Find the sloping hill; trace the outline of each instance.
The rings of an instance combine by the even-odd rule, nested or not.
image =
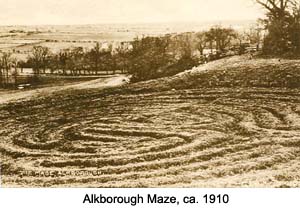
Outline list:
[[[263,87],[268,88],[272,87],[291,88],[300,88],[300,60],[270,59],[262,59],[256,58],[252,59],[246,55],[244,56],[237,56],[214,61],[177,75],[172,77],[165,78],[139,83],[130,86],[127,91],[156,91],[176,89],[214,88],[221,87]]]
[[[2,185],[6,187],[219,187],[300,187],[300,89],[285,89],[286,85],[277,81],[287,81],[289,74],[298,74],[298,61],[255,60],[245,61],[243,57],[234,57],[214,62],[172,77],[124,86],[120,88],[79,90],[64,90],[41,97],[32,98],[24,102],[17,102],[0,105],[0,158]],[[245,83],[252,80],[263,82],[266,77],[279,78],[275,82],[283,87],[275,88],[252,88],[253,84]],[[223,73],[225,83],[217,85],[213,84]],[[236,81],[241,80],[229,89],[227,80],[234,82],[230,76],[235,77]]]

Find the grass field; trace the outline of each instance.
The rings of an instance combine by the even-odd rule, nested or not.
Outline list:
[[[21,60],[26,60],[31,53],[34,46],[40,46],[47,47],[54,53],[58,53],[60,50],[77,47],[81,47],[85,49],[92,49],[96,44],[96,42],[104,42],[115,43],[132,40],[141,33],[139,30],[135,31],[133,27],[129,27],[125,30],[120,26],[116,27],[112,26],[101,25],[102,26],[27,26],[16,26],[6,27],[4,26],[0,27],[0,51],[8,51],[13,52],[13,56]]]
[[[236,73],[238,66],[242,75],[244,69],[257,67],[257,79],[269,67],[269,73],[277,72],[289,62],[297,66],[297,61],[283,61],[281,66],[277,60],[262,61],[258,59],[247,62],[243,65],[244,57],[235,57],[206,65],[173,77],[103,90],[97,89],[65,90],[24,101],[7,103],[0,105],[0,141],[2,185],[6,187],[300,187],[300,93],[298,88],[292,89],[285,87],[271,88],[247,86],[228,87],[222,86],[204,88],[201,84],[201,75],[207,72],[213,72],[222,67],[234,67],[227,74]],[[271,68],[275,62],[277,69]]]
[[[25,61],[31,52],[34,46],[42,46],[49,47],[51,51],[56,53],[63,49],[75,47],[82,47],[88,49],[94,47],[96,42],[107,43],[118,45],[119,42],[130,41],[137,37],[148,36],[159,36],[171,33],[178,33],[194,31],[201,31],[219,23],[212,22],[202,23],[198,23],[169,23],[127,24],[109,24],[87,25],[55,25],[23,26],[0,26],[0,51],[9,51],[14,52],[14,57]],[[250,21],[224,21],[225,25],[231,26],[239,30],[242,30],[249,27],[254,22]]]

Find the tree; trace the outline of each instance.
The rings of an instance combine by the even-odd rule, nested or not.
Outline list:
[[[51,54],[50,50],[48,47],[36,46],[34,47],[33,48],[32,54],[29,59],[30,60],[31,60],[33,67],[33,71],[35,75],[36,76],[37,76],[41,73],[41,69],[42,69],[44,74],[47,67],[48,67],[50,54]]]
[[[191,32],[186,33],[180,34],[175,36],[175,46],[177,50],[174,50],[180,53],[175,54],[175,58],[171,58],[170,60],[170,64],[165,70],[165,75],[171,75],[176,74],[181,71],[186,70],[198,65],[199,63],[199,58],[194,55],[194,52],[200,48],[205,44],[201,43],[202,46],[200,46],[198,38],[196,34]],[[204,48],[199,50],[203,52]]]
[[[175,38],[176,46],[179,51],[180,56],[181,60],[183,58],[192,58],[193,50],[193,34],[191,33],[182,33],[184,34],[177,35]]]
[[[298,53],[300,52],[300,2],[298,1],[296,1],[292,3],[293,10],[292,14],[293,14],[290,21],[290,25],[289,30],[290,40],[292,44],[293,50],[294,51]]]
[[[238,52],[239,54],[240,55],[244,53],[245,53],[246,49],[246,46],[244,44],[245,41],[249,40],[248,37],[248,33],[246,32],[242,33],[237,33],[236,39],[238,40],[239,44]]]
[[[71,72],[69,73],[72,75],[76,75],[80,74],[80,71],[83,70],[84,66],[85,53],[82,47],[76,47],[74,48],[68,49],[64,49],[64,50],[60,52],[58,60],[59,60],[60,66],[62,68],[63,72],[65,75],[67,70]]]
[[[67,63],[67,61],[69,57],[69,49],[63,49],[65,50],[61,50],[58,55],[58,64],[59,68],[63,71],[63,75],[66,75]]]
[[[102,70],[106,71],[107,74],[109,74],[109,71],[113,71],[113,74],[115,74],[116,68],[116,66],[114,58],[112,54],[112,49],[110,46],[108,49],[104,49],[102,50],[100,55],[101,67]]]
[[[18,82],[17,78],[18,80],[18,72],[17,67],[18,69],[19,64],[18,60],[16,58],[12,58],[11,61],[11,63],[13,70],[11,74],[14,79],[15,87],[17,87]]]
[[[246,38],[250,43],[251,44],[255,44],[257,45],[257,49],[256,50],[258,51],[261,45],[262,37],[263,34],[262,33],[264,29],[260,24],[259,21],[256,25],[252,26],[251,26],[249,30],[245,32],[245,36]]]
[[[212,30],[212,29],[209,31],[205,32],[205,40],[208,44],[209,42],[209,47],[211,51],[212,54],[213,52],[214,44],[215,40],[215,36]]]
[[[12,54],[9,52],[3,52],[0,60],[1,76],[1,82],[2,86],[4,86],[8,84],[9,82],[9,72],[11,68],[12,64],[12,56],[11,58]]]
[[[0,86],[3,87],[4,85],[4,76],[5,78],[4,74],[4,70],[2,62],[2,58],[0,58]]]
[[[89,52],[89,56],[92,64],[91,67],[92,71],[96,71],[95,72],[97,75],[99,70],[100,64],[100,58],[102,51],[101,53],[101,48],[100,43],[97,42],[95,47]]]
[[[126,45],[122,44],[115,49],[116,53],[113,55],[115,63],[115,67],[120,70],[121,70],[123,74],[126,71],[128,71],[128,67],[129,63],[128,64],[129,53],[129,49],[124,46]]]
[[[163,73],[163,69],[169,65],[170,60],[170,56],[167,51],[169,45],[169,41],[170,41],[168,37],[144,37],[141,39],[136,38],[132,43],[132,49],[130,52],[129,61],[129,73],[132,74],[132,81],[136,82],[137,81],[141,81],[160,77]]]
[[[267,14],[269,18],[283,21],[287,15],[290,15],[290,10],[293,9],[294,6],[298,4],[296,0],[256,0],[256,2],[262,6],[267,10],[268,10],[268,14]]]
[[[72,71],[74,75],[79,75],[81,74],[81,70],[85,69],[84,68],[84,61],[85,63],[84,58],[85,58],[84,55],[85,53],[82,47],[77,47],[73,49],[72,48],[71,55],[71,56],[73,67]]]
[[[227,47],[228,47],[231,42],[233,38],[236,38],[236,33],[233,29],[229,28],[221,28],[217,27],[213,30],[215,30],[215,39],[217,47],[217,50],[224,52],[226,48]]]
[[[237,34],[233,29],[229,28],[223,28],[219,26],[214,26],[216,27],[212,27],[209,31],[205,33],[205,36],[207,41],[210,45],[211,51],[213,50],[213,47],[214,45],[217,51],[218,52],[225,52],[226,48],[230,45],[233,39],[237,38]]]
[[[200,55],[203,55],[203,52],[207,45],[207,40],[206,33],[204,32],[200,32],[196,34],[197,40],[197,44],[196,44],[198,51],[199,49]]]
[[[264,19],[265,27],[268,31],[268,35],[265,37],[264,44],[264,53],[272,53],[281,54],[292,50],[300,52],[300,31],[299,2],[296,0],[256,0],[256,2],[266,9],[267,13],[267,19]]]
[[[55,71],[59,70],[59,55],[57,54],[52,54],[49,58],[49,66],[48,66],[50,69],[50,73],[53,74],[55,73]]]

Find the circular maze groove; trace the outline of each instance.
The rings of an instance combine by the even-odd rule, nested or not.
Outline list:
[[[0,109],[0,145],[2,176],[3,186],[41,187],[45,186],[74,187],[157,187],[165,186],[186,187],[277,187],[284,186],[299,187],[300,117],[300,94],[295,90],[278,91],[262,90],[244,90],[217,89],[213,90],[190,90],[132,95],[115,95],[104,97],[94,93],[76,97],[69,95],[64,97],[58,96],[18,103],[3,105]]]

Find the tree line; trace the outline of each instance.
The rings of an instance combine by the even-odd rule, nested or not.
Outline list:
[[[89,75],[93,74],[97,75],[104,72],[114,74],[116,70],[120,70],[124,73],[132,75],[131,81],[135,82],[173,75],[185,70],[189,69],[202,63],[222,57],[232,48],[238,49],[238,53],[242,53],[243,48],[242,43],[243,40],[256,40],[250,35],[246,38],[241,39],[241,34],[231,28],[226,28],[219,26],[215,26],[206,31],[182,33],[180,34],[168,34],[163,36],[155,37],[146,36],[135,39],[128,43],[121,43],[116,49],[109,45],[105,47],[100,43],[97,43],[93,48],[88,50],[81,47],[60,50],[58,53],[53,53],[48,47],[38,46],[33,47],[32,52],[28,57],[26,61],[18,61],[12,57],[12,53],[3,53],[0,57],[0,85],[8,83],[9,71],[11,76],[17,76],[18,72],[16,68],[32,68],[34,77],[37,81],[41,74],[45,74],[47,69],[51,74],[74,75]],[[205,54],[204,50],[208,50],[211,52]],[[15,69],[14,73],[10,72]]]
[[[133,82],[147,80],[172,75],[211,60],[217,59],[225,55],[228,51],[233,49],[236,53],[243,54],[245,50],[244,41],[257,45],[258,50],[262,37],[261,28],[252,28],[246,33],[240,33],[230,28],[226,28],[219,26],[215,26],[206,31],[192,33],[170,34],[158,37],[144,37],[135,39],[127,45],[121,45],[114,49],[111,45],[105,48],[99,42],[90,50],[79,47],[68,49],[64,49],[57,53],[53,53],[49,48],[40,46],[33,47],[32,52],[26,61],[19,61],[13,57],[11,53],[7,52],[0,53],[0,86],[4,86],[9,83],[10,78],[17,78],[18,72],[17,68],[32,68],[34,74],[34,78],[38,79],[40,75],[44,73],[49,69],[52,74],[73,75],[83,75],[98,74],[102,72],[113,73],[117,70],[131,74]],[[292,53],[294,55],[300,55],[300,4],[298,0],[254,0],[259,4],[266,9],[266,19],[260,20],[267,32],[264,37],[263,42],[263,52],[266,54],[275,54],[279,55]],[[210,50],[209,55],[205,51]],[[196,51],[200,55],[194,55]]]
[[[192,68],[201,64],[230,55],[241,54],[245,53],[246,49],[245,43],[250,44],[258,44],[261,38],[261,32],[255,27],[243,32],[239,32],[233,29],[219,26],[214,26],[208,30],[195,33],[191,32],[178,34],[171,34],[160,37],[144,37],[140,39],[135,39],[132,43],[132,49],[126,53],[124,62],[126,66],[126,70],[132,75],[132,80],[133,82],[146,80],[173,75]]]

